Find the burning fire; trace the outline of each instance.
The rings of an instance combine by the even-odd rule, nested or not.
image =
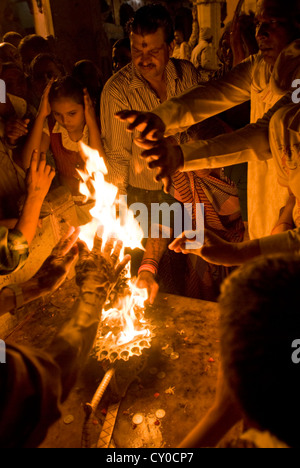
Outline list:
[[[112,237],[123,241],[123,257],[125,248],[140,249],[144,250],[142,244],[143,232],[132,211],[128,210],[127,206],[120,207],[117,199],[118,191],[117,187],[106,182],[105,177],[108,173],[104,160],[100,157],[99,153],[81,142],[81,148],[86,160],[86,172],[78,171],[83,181],[80,185],[80,191],[87,199],[93,199],[95,203],[90,212],[93,221],[81,227],[80,238],[87,244],[88,248],[92,250],[96,232],[101,228],[104,246],[107,239]],[[148,295],[147,290],[142,290],[137,288],[131,278],[129,265],[125,273],[127,283],[126,294],[121,295],[111,309],[102,311],[102,318],[98,340],[99,360],[110,355],[106,348],[110,348],[111,360],[120,357],[126,360],[127,351],[122,353],[121,348],[138,340],[141,346],[145,338],[144,347],[150,347],[148,339],[153,335],[145,321],[143,313]],[[121,210],[125,215],[120,218],[117,212]],[[116,357],[118,348],[121,356]],[[137,354],[134,350],[132,354]]]

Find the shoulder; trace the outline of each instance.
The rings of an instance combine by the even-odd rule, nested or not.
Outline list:
[[[177,59],[172,58],[171,61],[176,70],[177,74],[180,79],[182,79],[190,77],[194,74],[197,74],[197,71],[194,65],[189,60]]]
[[[119,96],[117,97],[124,95],[124,90],[128,90],[128,86],[129,86],[132,80],[132,64],[130,63],[120,70],[107,81],[103,88],[102,95]]]
[[[300,122],[300,106],[292,103],[282,107],[278,110],[276,112],[273,116],[271,120],[271,125],[277,129],[281,127],[282,128],[289,128],[292,124],[294,128],[299,128]]]

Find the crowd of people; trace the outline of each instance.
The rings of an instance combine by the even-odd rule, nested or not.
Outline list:
[[[193,26],[187,39],[181,30],[175,30],[171,17],[161,4],[153,4],[139,8],[126,28],[129,35],[112,46],[112,77],[103,83],[98,65],[88,60],[78,61],[69,74],[46,39],[36,35],[23,36],[13,32],[6,34],[0,46],[0,78],[6,85],[6,102],[0,103],[0,275],[10,274],[25,265],[35,235],[43,202],[49,190],[61,185],[71,194],[77,209],[79,225],[84,224],[78,169],[84,172],[85,162],[80,152],[80,140],[98,151],[108,169],[107,180],[119,188],[119,195],[127,196],[128,206],[143,202],[150,214],[153,204],[191,206],[191,226],[197,227],[197,205],[204,204],[204,245],[198,246],[188,231],[174,239],[174,221],[168,224],[162,219],[159,231],[169,234],[154,237],[150,217],[146,222],[149,228],[144,240],[145,251],[131,251],[132,269],[139,287],[148,289],[150,304],[154,302],[159,289],[166,292],[220,303],[222,356],[219,388],[214,406],[189,436],[182,442],[181,447],[216,446],[224,434],[242,418],[250,430],[247,435],[259,446],[266,442],[272,446],[299,447],[299,428],[289,420],[300,412],[295,393],[299,378],[289,353],[299,322],[294,299],[299,272],[300,229],[298,176],[299,166],[299,105],[292,102],[293,82],[300,77],[300,1],[292,0],[288,8],[279,0],[258,0],[256,13],[238,14],[225,28],[218,47],[219,69],[214,66],[211,29],[199,27],[197,11],[193,9]],[[13,311],[25,304],[54,290],[63,282],[73,262],[77,261],[77,282],[81,290],[73,318],[46,352],[25,349],[12,344],[8,348],[8,366],[0,369],[0,446],[36,446],[44,437],[49,426],[59,416],[59,406],[72,387],[81,363],[87,356],[95,336],[100,310],[129,257],[118,263],[122,246],[111,241],[103,248],[98,236],[91,254],[78,239],[79,232],[77,228],[61,241],[39,272],[27,283],[5,287],[0,292],[1,314]],[[6,385],[13,381],[13,393]],[[21,212],[19,201],[25,195]],[[21,377],[12,380],[12,372]]]

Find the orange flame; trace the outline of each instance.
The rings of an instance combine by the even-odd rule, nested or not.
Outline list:
[[[123,241],[123,257],[125,248],[129,248],[134,249],[139,248],[143,250],[142,241],[144,234],[139,224],[134,217],[133,212],[126,207],[121,207],[125,216],[122,216],[122,223],[117,214],[119,206],[117,198],[118,192],[118,188],[113,185],[106,182],[105,177],[108,173],[104,160],[100,157],[99,153],[81,142],[81,148],[86,160],[86,172],[78,171],[83,181],[80,185],[80,192],[85,196],[86,200],[93,199],[95,203],[93,208],[89,211],[92,217],[92,221],[86,225],[81,227],[80,237],[92,251],[95,235],[100,227],[103,232],[103,245],[110,236]],[[102,313],[102,322],[113,321],[117,315],[122,327],[119,335],[116,340],[116,345],[131,342],[134,338],[149,332],[145,327],[139,332],[139,320],[136,316],[135,311],[136,308],[143,310],[148,296],[147,290],[141,290],[136,287],[132,281],[128,281],[131,293],[120,301],[120,304],[117,309],[111,309]],[[128,267],[126,273],[127,278],[130,279],[130,267]]]

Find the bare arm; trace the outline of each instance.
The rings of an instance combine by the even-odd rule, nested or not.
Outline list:
[[[46,119],[51,112],[48,96],[53,82],[52,79],[48,84],[45,90],[43,95],[38,113],[32,129],[27,139],[23,149],[22,156],[22,165],[25,171],[30,165],[32,154],[35,149],[39,153],[46,153],[49,148],[50,142],[50,137],[43,132],[44,126]]]
[[[20,231],[26,239],[29,245],[30,245],[35,235],[43,202],[49,190],[55,174],[54,169],[46,165],[46,155],[44,154],[39,155],[37,151],[34,151],[32,155],[31,163],[27,181],[28,187],[28,192],[20,218],[16,226],[16,230]]]
[[[98,151],[100,156],[105,160],[106,157],[105,154],[102,142],[101,137],[100,129],[98,124],[96,114],[93,105],[92,101],[86,89],[84,90],[85,112],[86,123],[89,130],[89,143],[92,148]]]

